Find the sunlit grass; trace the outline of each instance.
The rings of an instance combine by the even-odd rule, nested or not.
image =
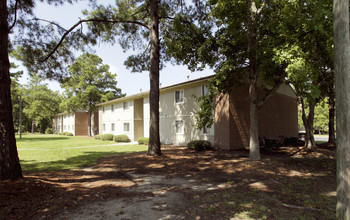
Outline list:
[[[93,138],[83,137],[72,137],[57,135],[23,135],[21,140],[17,136],[17,147],[22,168],[24,172],[48,171],[53,170],[70,170],[77,169],[83,166],[94,165],[99,158],[110,155],[117,154],[135,152],[146,151],[148,146],[132,145],[122,145],[124,146],[111,145],[116,143],[112,141],[106,141],[94,140]]]

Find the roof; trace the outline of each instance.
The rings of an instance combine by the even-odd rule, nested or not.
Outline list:
[[[136,99],[141,98],[148,96],[150,91],[144,91],[146,92],[142,92],[128,96],[123,97],[115,99],[105,102],[97,104],[96,106],[102,106],[114,103],[119,102]],[[204,77],[203,77],[188,81],[172,85],[161,88],[160,87],[160,92],[163,92],[172,89],[176,89],[177,87],[181,87],[185,85],[189,85],[203,81],[206,81],[214,76],[216,74]]]

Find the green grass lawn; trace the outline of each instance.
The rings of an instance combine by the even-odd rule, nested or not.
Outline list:
[[[59,135],[32,135],[28,134],[26,135],[22,135],[22,139],[16,136],[18,153],[21,165],[24,172],[50,171],[51,170],[70,170],[77,169],[83,166],[90,165],[94,165],[99,158],[110,155],[117,154],[134,152],[147,151],[147,146],[134,145],[112,146],[117,142],[95,140],[92,138],[77,136],[72,137]]]

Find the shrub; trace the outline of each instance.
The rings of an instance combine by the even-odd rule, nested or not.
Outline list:
[[[127,135],[115,135],[113,139],[115,142],[131,142],[131,141]]]
[[[74,135],[70,132],[63,132],[63,135],[69,136],[73,136]]]
[[[192,150],[198,151],[202,151],[211,149],[211,143],[209,141],[201,140],[194,140],[196,141],[192,141],[187,144],[187,147]]]
[[[48,128],[45,130],[45,134],[53,134],[53,129],[52,128]]]
[[[101,136],[99,135],[95,135],[94,138],[96,140],[101,140]]]
[[[114,136],[113,134],[103,134],[101,135],[100,136],[101,140],[104,141],[112,141]]]
[[[138,139],[138,144],[141,145],[148,145],[149,143],[149,138],[145,137],[142,137]]]

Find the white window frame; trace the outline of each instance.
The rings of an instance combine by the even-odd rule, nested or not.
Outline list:
[[[184,121],[182,120],[176,120],[175,123],[175,130],[176,134],[184,134]],[[181,127],[178,126],[181,125]]]
[[[177,90],[174,92],[175,102],[176,104],[183,103],[184,103],[184,90],[183,89],[181,90]],[[179,95],[180,96],[178,97],[183,99],[179,100],[177,98],[177,92]],[[180,95],[180,94],[182,94],[182,98]]]
[[[123,126],[124,132],[130,132],[130,123],[123,123]],[[127,129],[126,130],[126,128],[127,128]]]
[[[128,111],[129,109],[129,102],[123,102],[123,109],[124,111]]]
[[[111,123],[111,131],[115,131],[115,123]]]

